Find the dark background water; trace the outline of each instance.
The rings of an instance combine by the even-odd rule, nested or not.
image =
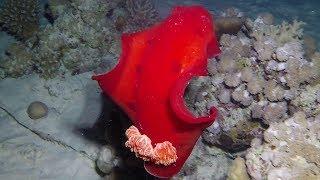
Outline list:
[[[284,20],[290,22],[295,19],[306,22],[306,24],[304,27],[305,33],[311,36],[317,40],[315,41],[320,41],[320,0],[150,0],[153,1],[162,16],[164,16],[168,13],[172,6],[179,5],[184,5],[199,4],[204,6],[211,11],[218,13],[230,7],[234,7],[239,9],[241,11],[248,17],[255,18],[260,13],[268,12],[273,14],[275,18],[276,23],[280,23]],[[43,5],[50,0],[40,0],[41,4]],[[6,0],[0,0],[0,4],[5,1]],[[105,0],[110,1],[112,0]]]
[[[166,14],[170,8],[175,5],[184,4],[200,4],[204,6],[208,9],[216,13],[218,13],[230,7],[234,7],[245,13],[244,14],[249,17],[254,18],[260,13],[268,12],[274,15],[276,23],[280,23],[284,20],[290,22],[295,19],[303,21],[307,24],[304,26],[305,34],[311,35],[313,37],[318,41],[320,41],[320,0],[170,0],[153,0],[159,10],[161,14]]]

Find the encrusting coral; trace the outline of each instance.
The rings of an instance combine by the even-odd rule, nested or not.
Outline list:
[[[5,1],[4,1],[2,6],[0,10],[0,21],[1,29],[16,37],[21,40],[26,40],[32,37],[39,29],[39,4],[38,0],[7,0]]]

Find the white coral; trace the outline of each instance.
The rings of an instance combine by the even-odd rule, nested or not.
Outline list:
[[[320,158],[318,154],[320,150],[320,140],[316,138],[320,129],[319,119],[317,120],[307,120],[305,114],[302,112],[298,112],[292,117],[283,122],[277,123],[272,123],[268,129],[264,134],[265,136],[265,142],[262,144],[254,144],[249,150],[246,159],[247,170],[253,179],[285,178],[294,179],[308,179],[312,178],[317,179],[320,177]]]

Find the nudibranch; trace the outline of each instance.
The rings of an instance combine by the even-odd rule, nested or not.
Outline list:
[[[169,17],[157,24],[149,28],[142,31],[130,34],[123,34],[122,39],[122,53],[119,62],[114,69],[105,74],[93,76],[93,80],[97,80],[104,93],[105,93],[128,114],[134,125],[129,128],[126,132],[128,139],[125,145],[131,149],[137,156],[145,161],[145,170],[156,177],[166,178],[170,177],[179,172],[186,160],[189,156],[196,142],[205,128],[212,124],[217,115],[217,111],[213,106],[208,116],[200,117],[195,117],[185,105],[184,97],[184,92],[189,82],[193,77],[207,75],[206,67],[208,58],[217,56],[220,52],[216,36],[215,36],[212,16],[207,10],[200,6],[181,6],[173,8]]]

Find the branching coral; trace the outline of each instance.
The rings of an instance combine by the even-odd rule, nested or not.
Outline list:
[[[262,17],[258,17],[253,23],[252,21],[252,27],[250,27],[252,30],[251,36],[258,40],[263,38],[261,37],[269,37],[274,40],[281,46],[288,42],[299,40],[303,35],[303,30],[302,26],[306,23],[300,21],[294,20],[292,24],[287,23],[289,22],[283,21],[281,25],[268,25],[264,24],[262,19],[260,18]]]
[[[35,32],[39,31],[39,4],[38,0],[6,0],[1,8],[0,13],[0,24],[2,29],[10,34],[11,34],[22,40],[26,40],[33,36]]]

